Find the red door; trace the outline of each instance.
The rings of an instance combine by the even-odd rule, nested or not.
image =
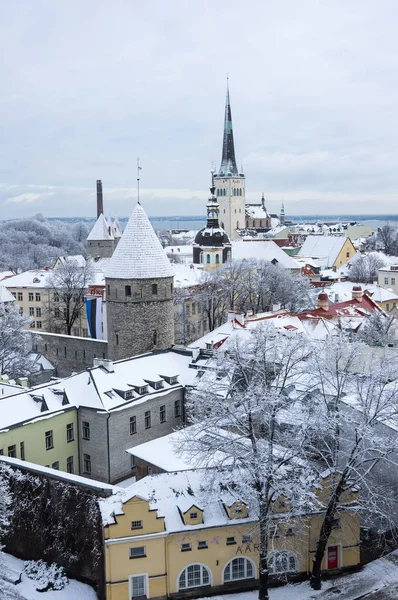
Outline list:
[[[338,567],[338,546],[329,546],[328,549],[328,569],[337,569]]]

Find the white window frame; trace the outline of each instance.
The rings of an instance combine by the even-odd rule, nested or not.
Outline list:
[[[200,587],[205,587],[213,585],[213,578],[212,571],[209,566],[203,563],[196,562],[185,565],[177,575],[177,584],[176,588],[178,592],[187,590],[196,589]],[[187,587],[180,588],[180,577],[185,570],[189,567],[198,565],[207,570],[209,574],[209,583],[201,584],[197,586]],[[203,580],[203,574],[201,574],[201,580]]]
[[[133,590],[133,578],[138,577],[144,577],[145,583],[145,596],[150,599],[149,590],[149,580],[148,573],[140,573],[138,574],[130,575],[129,578],[129,599],[133,598],[132,594]]]
[[[246,556],[236,556],[228,561],[225,565],[222,572],[222,584],[229,583],[236,581],[241,581],[249,579],[256,579],[256,567],[254,561],[250,558]],[[253,575],[250,577],[246,577],[232,578],[232,561],[242,559],[247,561],[251,564],[253,571]],[[229,565],[231,565],[231,577],[227,582],[225,579],[225,572]],[[245,564],[245,571],[247,574],[247,567]]]
[[[282,550],[280,551],[275,551],[270,554],[268,559],[269,565],[269,571],[270,575],[277,575],[289,573],[297,573],[299,568],[299,563],[298,558],[296,553],[290,551]],[[287,571],[279,570],[278,571],[273,567],[274,563],[274,555],[279,555],[284,554],[288,555],[288,564],[292,556],[295,561],[295,569],[293,570],[288,569]],[[288,566],[289,568],[289,563]]]

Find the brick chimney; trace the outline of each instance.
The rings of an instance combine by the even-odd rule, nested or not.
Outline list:
[[[97,219],[102,213],[103,215],[103,197],[102,186],[102,182],[101,180],[97,180],[96,184],[97,190]]]
[[[323,310],[328,311],[329,309],[329,298],[326,292],[320,292],[318,296],[318,305],[317,303],[318,308],[322,308]]]
[[[362,300],[363,295],[362,288],[360,285],[354,285],[352,289],[352,299],[355,300],[355,299],[361,302]]]

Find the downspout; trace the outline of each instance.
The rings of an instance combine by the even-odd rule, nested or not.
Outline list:
[[[107,459],[108,465],[108,483],[111,483],[110,476],[110,453],[109,434],[109,424],[110,414],[108,411],[107,418],[107,453],[108,461]]]

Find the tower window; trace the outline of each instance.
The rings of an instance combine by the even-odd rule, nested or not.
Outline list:
[[[200,262],[202,265],[203,261],[203,252],[201,252],[200,255]]]
[[[154,330],[153,335],[153,345],[156,346],[157,342],[157,332],[158,331]]]
[[[207,254],[206,260],[207,264],[211,264],[210,263],[211,258],[210,260],[210,254]]]
[[[225,214],[226,210],[224,208],[223,210],[223,214]]]
[[[127,297],[131,297],[131,287],[130,285],[126,285],[125,288],[125,296]]]
[[[236,194],[236,190],[237,189],[233,188],[233,193],[234,197]]]
[[[110,286],[108,283],[107,288],[107,292],[109,296],[110,294]]]
[[[152,289],[152,293],[153,295],[157,295],[158,293],[158,286],[155,282],[155,284],[152,284],[151,289]]]
[[[117,334],[115,334],[116,340],[116,345],[119,345],[119,335]]]
[[[242,196],[242,189],[240,189],[239,192],[240,192],[239,195]]]
[[[226,195],[226,190],[224,187],[223,194],[225,197]]]
[[[216,254],[215,260],[216,264],[219,264],[220,260],[219,259],[219,254]]]

